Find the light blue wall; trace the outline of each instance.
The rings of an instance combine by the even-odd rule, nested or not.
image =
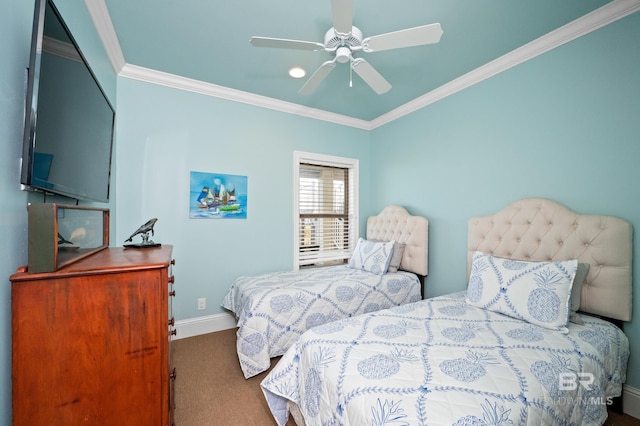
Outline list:
[[[11,297],[9,276],[14,273],[18,267],[26,263],[27,241],[26,234],[27,214],[26,210],[27,194],[19,190],[19,161],[21,157],[23,121],[25,70],[28,64],[33,5],[23,0],[5,0],[0,3],[0,40],[5,40],[0,45],[0,124],[0,195],[2,202],[0,213],[0,274],[3,278],[0,288],[0,375],[3,379],[0,383],[0,424],[11,424]]]
[[[177,297],[173,301],[174,314],[177,320],[224,312],[220,305],[230,285],[237,276],[292,268],[293,220],[293,152],[297,150],[359,159],[361,188],[360,197],[361,209],[367,210],[370,191],[369,132],[161,86],[120,78],[118,84],[118,115],[117,184],[118,202],[115,215],[119,224],[115,244],[122,244],[137,227],[149,219],[157,216],[153,241],[174,246]],[[248,219],[189,219],[189,185],[190,171],[243,175],[248,177]],[[196,302],[199,297],[207,298],[207,310],[196,311]]]
[[[429,275],[426,280],[426,293],[428,297],[464,289],[466,285],[466,244],[467,221],[471,216],[491,214],[509,203],[525,197],[544,197],[553,199],[580,213],[616,215],[630,221],[639,234],[640,226],[640,12],[552,51],[372,132],[372,163],[376,171],[372,176],[372,205],[375,209],[391,203],[405,204],[413,212],[430,218]],[[640,389],[640,273],[636,273],[633,281],[635,314],[625,330],[630,337],[632,350],[628,381],[631,386]],[[640,267],[640,237],[634,240],[634,267]]]

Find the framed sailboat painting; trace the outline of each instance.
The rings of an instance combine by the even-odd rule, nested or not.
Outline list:
[[[247,176],[191,171],[190,174],[190,218],[221,219],[246,219],[247,215]]]

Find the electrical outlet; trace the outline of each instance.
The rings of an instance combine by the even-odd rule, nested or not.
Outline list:
[[[206,309],[206,298],[198,298],[197,303],[197,308],[198,310],[202,310]]]

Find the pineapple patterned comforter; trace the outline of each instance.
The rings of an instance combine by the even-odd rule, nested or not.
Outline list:
[[[402,271],[378,275],[366,271],[349,268],[345,265],[295,271],[271,273],[235,279],[222,304],[224,308],[234,312],[238,320],[237,351],[244,377],[248,378],[267,370],[270,366],[270,358],[282,355],[301,334],[312,327],[340,319],[421,300],[421,286],[416,274]]]
[[[291,403],[297,405],[308,425],[456,425],[601,425],[607,416],[606,407],[613,397],[620,395],[629,353],[628,339],[618,328],[604,321],[583,315],[584,325],[569,324],[569,334],[535,326],[523,321],[465,304],[464,291],[315,327],[301,336],[260,384],[278,425],[285,425]]]

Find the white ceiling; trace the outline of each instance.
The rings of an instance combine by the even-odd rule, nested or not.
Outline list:
[[[331,1],[265,0],[227,1],[203,0],[84,0],[88,8],[113,64],[120,75],[159,83],[363,128],[373,128],[491,76],[640,9],[640,0],[519,0],[404,0],[395,3],[379,0],[354,0],[353,24],[361,29],[365,37],[432,23],[440,23],[444,33],[439,43],[435,44],[360,54],[393,86],[389,92],[379,96],[353,72],[353,87],[349,87],[349,64],[338,64],[312,95],[299,95],[298,91],[308,77],[324,62],[332,57],[326,52],[253,47],[249,42],[251,36],[258,36],[323,42],[325,32],[332,26]],[[307,76],[297,81],[286,73],[295,65],[307,70]]]

